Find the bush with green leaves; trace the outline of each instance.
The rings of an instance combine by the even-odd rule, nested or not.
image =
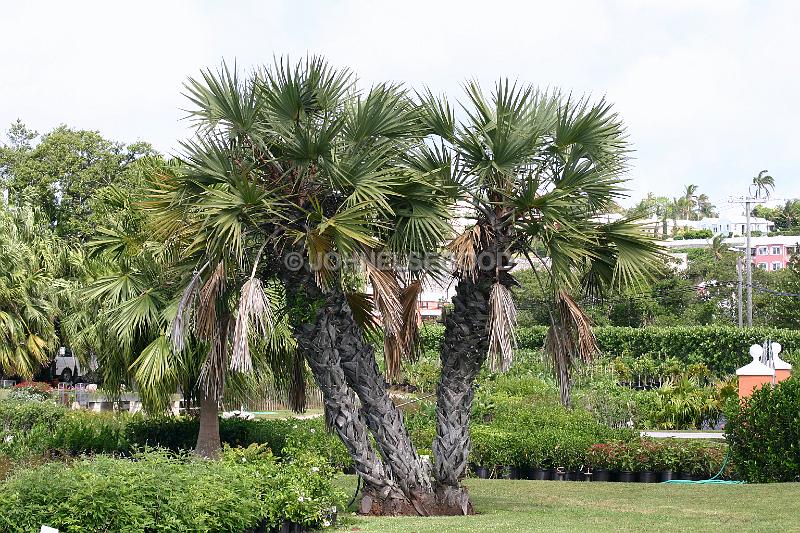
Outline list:
[[[670,470],[676,472],[680,471],[703,478],[710,478],[721,470],[728,447],[725,443],[691,439],[677,439],[671,440],[643,438],[626,439],[594,444],[588,447],[585,452],[586,462],[592,469],[599,469],[634,472]],[[729,467],[724,473],[725,478],[733,473]]]
[[[725,428],[726,439],[731,445],[731,457],[740,476],[747,481],[763,483],[770,482],[800,481],[800,378],[793,377],[778,384],[774,387],[766,386],[754,391],[752,395],[740,403],[732,400],[726,407],[727,422]]]
[[[162,451],[150,451],[134,455],[134,460],[99,456],[77,460],[67,465],[55,462],[19,471],[0,485],[0,530],[12,532],[38,531],[43,523],[68,533],[90,531],[123,532],[145,531],[242,532],[263,528],[273,530],[287,520],[308,528],[318,528],[330,525],[333,512],[342,507],[343,497],[332,485],[334,472],[323,458],[306,455],[284,462],[276,461],[265,447],[251,447],[246,449],[226,450],[219,461],[208,461]]]
[[[656,361],[673,358],[683,364],[704,363],[713,374],[720,376],[732,373],[737,368],[749,362],[748,349],[753,344],[761,344],[766,340],[781,343],[785,352],[800,351],[800,331],[795,330],[757,327],[743,329],[721,326],[686,326],[637,328],[605,326],[593,328],[600,350],[606,357],[629,356],[635,359],[646,356]],[[541,350],[547,329],[543,325],[516,329],[519,350]],[[427,325],[422,328],[422,340],[424,349],[433,349],[440,343],[443,333],[443,325]]]
[[[96,413],[82,410],[72,411],[52,401],[21,401],[14,399],[0,400],[0,453],[18,459],[35,454],[52,454],[75,455],[86,453],[127,453],[129,445],[125,437],[124,430],[127,419],[126,415],[107,413]]]

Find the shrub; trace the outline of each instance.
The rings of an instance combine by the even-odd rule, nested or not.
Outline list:
[[[46,401],[52,399],[51,393],[52,389],[49,384],[41,382],[25,382],[16,385],[12,388],[7,397],[7,399],[26,401]]]
[[[594,328],[599,348],[606,356],[648,356],[658,360],[670,359],[671,363],[678,361],[684,366],[694,363],[704,363],[713,374],[720,375],[730,374],[737,368],[749,362],[748,349],[751,344],[761,344],[766,338],[781,343],[786,353],[800,349],[800,331],[760,327],[741,329],[724,326],[687,326],[634,328],[605,326]],[[543,345],[546,329],[543,325],[516,329],[519,350],[540,350]],[[421,332],[424,349],[437,349],[445,329],[440,325],[425,325]]]
[[[624,441],[616,441],[591,445],[586,450],[586,462],[596,469],[602,469],[637,472],[666,470],[683,471],[702,477],[711,477],[720,471],[728,448],[726,444],[691,439],[661,440],[643,438]]]
[[[726,413],[728,420],[725,427],[726,439],[730,444],[732,459],[739,475],[747,481],[760,482],[800,481],[800,379],[794,377],[773,387],[764,387],[756,391],[740,404],[734,401],[728,403]]]
[[[321,459],[308,456],[281,464],[262,448],[224,452],[222,461],[207,461],[161,452],[150,452],[137,455],[134,461],[103,456],[80,460],[66,466],[60,463],[51,463],[18,472],[0,486],[0,523],[5,531],[37,531],[43,523],[65,532],[102,531],[153,531],[241,532],[261,527],[276,528],[286,519],[308,528],[325,526],[332,509],[341,506],[342,496],[335,491],[331,483],[333,472]]]

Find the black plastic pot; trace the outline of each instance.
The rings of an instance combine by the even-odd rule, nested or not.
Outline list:
[[[536,468],[531,470],[530,479],[535,480],[547,480],[551,479],[550,470],[540,469],[541,468]]]
[[[519,480],[525,478],[525,469],[517,466],[513,466],[509,468],[509,473],[508,478],[512,480]]]
[[[603,469],[595,469],[592,473],[592,480],[595,481],[608,482],[611,478],[611,472],[607,470]]]
[[[651,471],[643,471],[639,473],[639,482],[644,483],[655,483],[658,481],[656,473]]]
[[[582,474],[578,471],[567,471],[565,479],[568,481],[578,481],[582,479]]]
[[[627,471],[621,471],[619,474],[619,482],[626,482],[630,483],[636,481],[636,474],[635,472]]]
[[[689,480],[693,479],[691,473],[684,471],[680,471],[679,473],[678,471],[678,475],[677,479],[682,480]]]
[[[661,471],[659,477],[660,482],[665,482],[674,479],[674,475],[672,470],[664,470],[666,471]]]
[[[489,472],[487,468],[482,466],[479,466],[475,468],[475,474],[478,478],[483,479],[488,479],[489,477]]]

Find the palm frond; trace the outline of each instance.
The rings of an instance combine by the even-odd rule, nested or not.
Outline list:
[[[489,300],[489,350],[488,355],[490,368],[494,371],[504,371],[509,368],[513,358],[513,353],[516,346],[516,338],[515,331],[517,320],[517,310],[510,290],[501,283],[497,282],[492,285]]]

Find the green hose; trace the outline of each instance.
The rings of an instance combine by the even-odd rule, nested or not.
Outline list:
[[[727,480],[719,479],[726,467],[728,462],[731,451],[729,448],[723,460],[723,463],[719,471],[712,477],[708,479],[695,481],[691,480],[670,480],[662,483],[675,484],[744,484],[744,481]]]

